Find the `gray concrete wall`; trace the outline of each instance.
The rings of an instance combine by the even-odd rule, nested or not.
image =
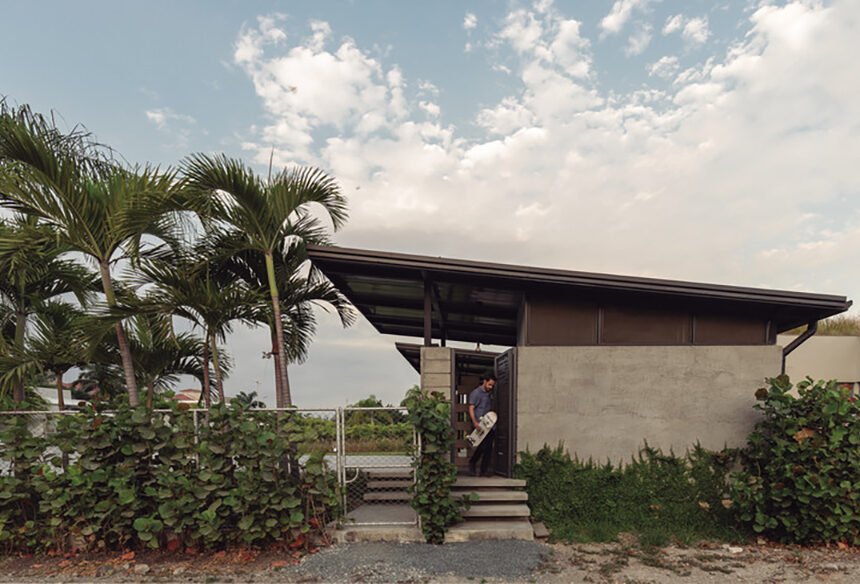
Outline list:
[[[847,383],[855,383],[860,382],[860,336],[816,336],[808,339],[788,355],[786,362],[786,372],[794,383],[804,380],[807,375],[816,380],[834,380]],[[797,337],[786,335],[778,335],[777,344],[784,346],[788,344]]]
[[[537,450],[545,444],[554,446],[563,440],[565,448],[583,458],[593,457],[596,461],[628,461],[647,440],[650,445],[682,454],[697,440],[710,449],[742,445],[756,419],[754,391],[764,385],[764,378],[779,375],[781,366],[781,346],[598,346],[594,347],[519,347],[517,369],[517,450]]]
[[[450,399],[453,380],[453,349],[445,347],[420,347],[421,388],[429,392],[438,391],[445,395],[446,399]]]

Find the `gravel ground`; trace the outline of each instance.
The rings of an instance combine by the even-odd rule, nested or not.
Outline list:
[[[539,543],[524,541],[475,541],[438,546],[419,543],[365,543],[339,544],[308,557],[300,564],[284,570],[285,575],[325,582],[421,582],[442,579],[464,580],[499,579],[506,581],[526,581],[534,575],[550,552],[550,548]]]

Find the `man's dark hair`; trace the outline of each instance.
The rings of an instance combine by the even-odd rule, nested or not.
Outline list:
[[[495,375],[492,373],[486,373],[481,376],[481,380],[482,382],[491,380],[496,381],[497,381]]]

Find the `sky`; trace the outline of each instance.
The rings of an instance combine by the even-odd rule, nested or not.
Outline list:
[[[244,159],[264,174],[271,155],[277,167],[295,164],[317,166],[336,176],[350,205],[350,220],[333,238],[343,246],[609,273],[837,294],[860,299],[860,276],[855,259],[860,248],[860,63],[860,3],[856,0],[714,0],[465,1],[167,2],[16,2],[0,0],[0,96],[43,112],[55,111],[66,128],[80,123],[132,163],[174,164],[192,152],[221,152]],[[394,349],[395,338],[378,334],[365,320],[344,331],[334,316],[320,312],[318,333],[307,361],[290,367],[294,403],[301,407],[335,407],[372,395],[395,404],[419,377]],[[273,406],[273,365],[261,356],[269,348],[267,331],[238,328],[227,345],[237,365],[226,385],[227,392],[256,391]]]

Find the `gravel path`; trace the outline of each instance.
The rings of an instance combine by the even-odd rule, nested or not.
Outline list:
[[[525,541],[476,541],[437,546],[419,543],[398,544],[392,543],[357,543],[336,545],[306,558],[299,564],[284,570],[283,575],[305,581],[364,583],[387,582],[419,582],[451,578],[457,580],[474,579],[477,583],[482,579],[499,579],[507,581],[525,581],[535,574],[550,551],[549,547],[538,543]]]

